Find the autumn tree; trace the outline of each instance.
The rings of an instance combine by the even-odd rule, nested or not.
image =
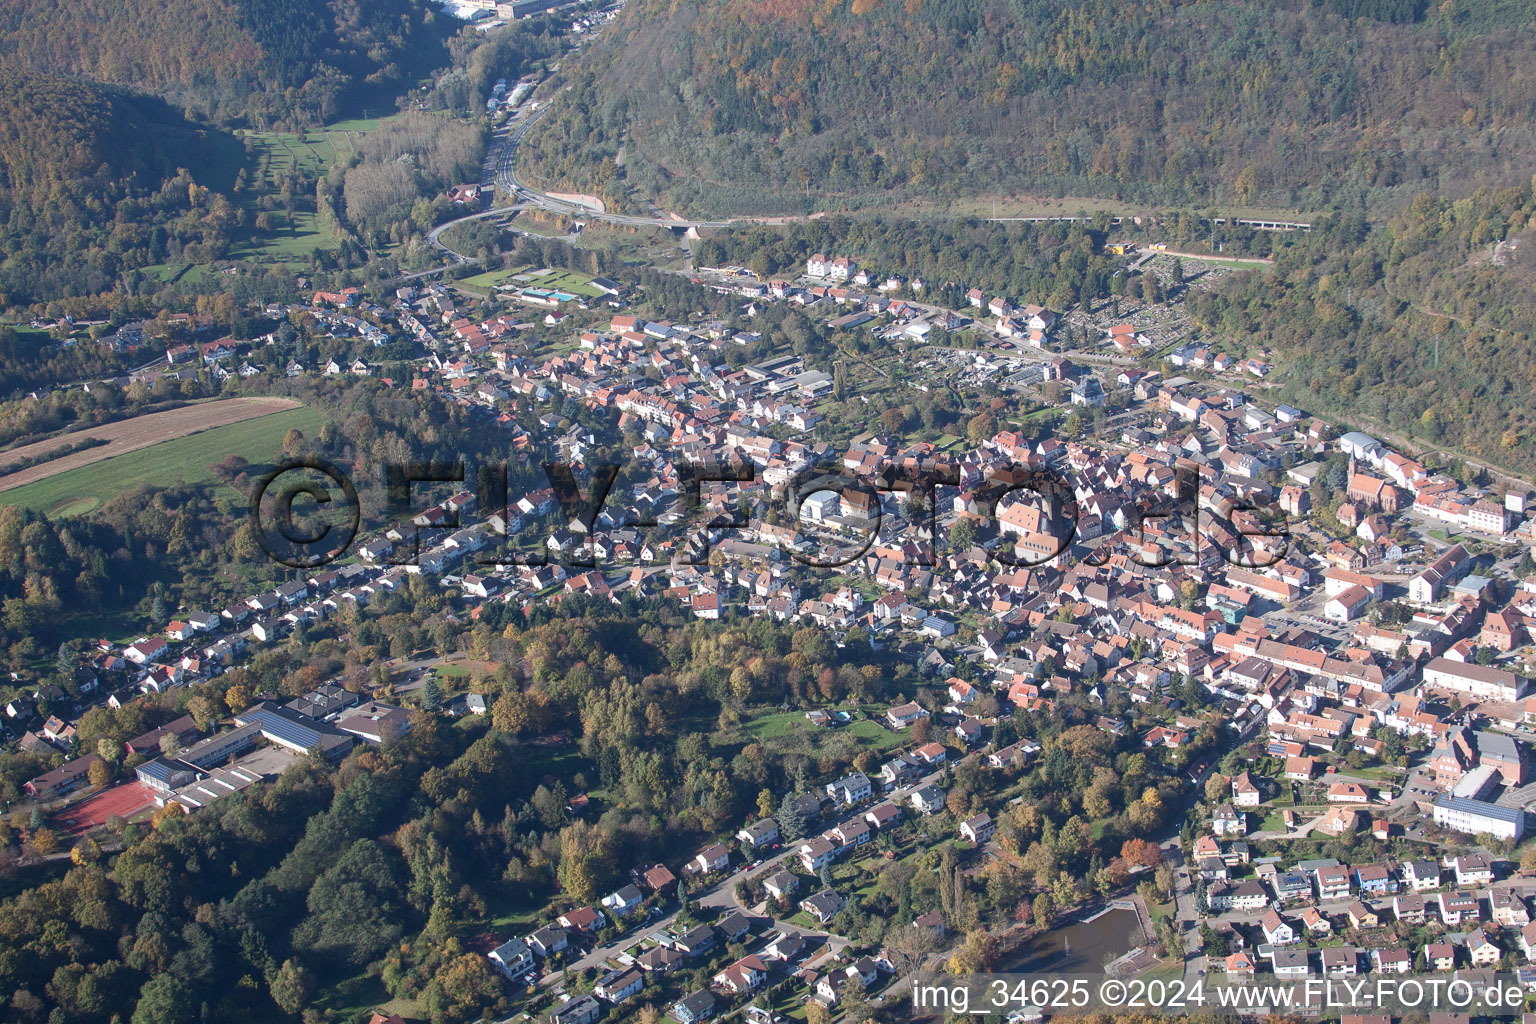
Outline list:
[[[110,761],[97,759],[89,764],[87,771],[88,782],[93,786],[102,787],[109,785],[113,778],[113,770]]]
[[[33,831],[28,843],[29,851],[36,856],[47,856],[59,851],[59,842],[57,833],[47,828],[40,828]]]
[[[308,1003],[313,987],[313,979],[309,971],[293,959],[286,959],[272,979],[270,985],[270,993],[274,1002],[286,1013],[291,1015],[299,1013]]]
[[[995,962],[999,951],[998,939],[984,928],[976,928],[968,932],[962,946],[952,955],[948,966],[951,973],[958,975],[982,973],[991,969]]]
[[[434,1024],[468,1020],[493,1016],[489,1012],[501,999],[501,981],[482,954],[464,953],[448,961],[434,975],[423,996],[423,1003]]]
[[[1133,838],[1125,841],[1122,845],[1120,855],[1124,860],[1133,865],[1154,868],[1161,864],[1163,859],[1162,851],[1157,843],[1143,838]]]
[[[934,930],[914,924],[897,925],[886,932],[885,940],[886,949],[899,976],[910,976],[918,970],[939,947],[939,940]]]
[[[194,723],[200,731],[205,732],[209,731],[217,721],[220,710],[214,699],[206,695],[200,694],[193,697],[187,702],[186,710],[193,717]]]
[[[591,903],[610,879],[613,869],[612,858],[607,836],[589,822],[577,820],[560,831],[560,856],[558,875],[562,889],[571,898],[580,903]]]

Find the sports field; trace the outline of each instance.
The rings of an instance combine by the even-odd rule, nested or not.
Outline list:
[[[124,782],[65,809],[52,819],[51,824],[72,836],[80,835],[107,822],[110,817],[116,816],[127,819],[155,804],[153,793],[143,784],[136,782]]]
[[[297,428],[308,436],[318,431],[323,419],[318,412],[276,399],[257,400],[284,403],[236,423],[229,420],[236,410],[224,408],[222,418],[203,420],[194,433],[184,427],[171,439],[150,440],[130,450],[0,491],[0,505],[20,505],[56,515],[76,515],[88,512],[121,493],[143,484],[167,486],[177,482],[200,483],[214,479],[209,466],[235,454],[257,464],[271,463],[278,454],[286,431]],[[108,445],[66,457],[60,462],[110,452],[114,446]],[[226,403],[208,403],[188,408],[195,411]],[[125,426],[150,417],[141,417],[111,426]],[[26,472],[30,473],[48,468],[46,463]]]

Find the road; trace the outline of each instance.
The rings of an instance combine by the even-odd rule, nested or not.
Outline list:
[[[445,222],[433,228],[427,235],[427,243],[451,260],[452,264],[466,264],[478,262],[478,258],[467,256],[452,249],[440,240],[440,236],[449,228],[466,222],[508,214],[527,208],[525,205],[510,205],[476,213]],[[403,276],[406,280],[440,272],[443,268],[436,268]]]
[[[1184,967],[1183,976],[1186,984],[1192,984],[1206,972],[1207,959],[1203,953],[1198,923],[1204,919],[1198,910],[1190,864],[1183,849],[1180,826],[1174,823],[1159,843],[1165,861],[1174,867],[1174,915],[1182,934]],[[1228,746],[1212,753],[1206,760],[1206,767],[1194,777],[1190,788],[1174,813],[1168,815],[1172,823],[1184,822],[1191,804],[1203,797],[1205,783],[1228,750],[1244,745],[1252,739],[1260,723],[1259,718],[1249,720]]]
[[[495,182],[500,189],[517,200],[517,205],[508,209],[538,208],[549,212],[594,221],[630,227],[661,227],[680,231],[754,224],[780,224],[813,219],[827,214],[809,214],[762,217],[752,216],[710,220],[690,220],[658,211],[655,215],[624,214],[598,210],[588,205],[557,197],[533,188],[518,177],[515,167],[515,155],[518,144],[552,107],[546,100],[539,109],[515,123],[510,131],[504,130],[493,139],[492,146],[499,147],[499,154],[494,157],[497,168]]]

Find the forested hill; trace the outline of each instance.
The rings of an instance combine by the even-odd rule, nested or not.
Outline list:
[[[1533,162],[1536,70],[1527,58],[1536,39],[1536,4],[1523,0],[1225,0],[1219,3],[1176,0],[739,0],[630,0],[617,22],[567,68],[574,86],[525,150],[528,170],[539,180],[614,194],[618,148],[626,142],[624,171],[642,192],[700,212],[852,206],[874,194],[1095,194],[1151,203],[1237,203],[1313,208],[1334,203],[1402,206],[1414,191],[1498,181]]]
[[[0,53],[39,70],[158,93],[196,117],[227,121],[242,120],[260,128],[275,123],[313,123],[337,117],[347,100],[372,86],[399,86],[416,60],[432,56],[424,23],[430,8],[408,0],[72,0],[11,0],[0,7]]]
[[[1373,229],[1358,215],[1333,218],[1278,250],[1273,271],[1238,275],[1219,288],[1191,293],[1188,310],[1203,336],[1239,353],[1275,352],[1285,360],[1279,398],[1366,430],[1410,434],[1431,448],[1447,447],[1528,475],[1536,471],[1536,308],[1530,300],[1536,285],[1536,184],[1528,176],[1522,184],[1450,200],[1420,193],[1404,210]]]
[[[137,110],[91,85],[0,63],[0,208],[15,202],[41,202],[56,188],[67,194],[85,182],[102,191],[105,200],[116,185],[157,185],[167,169],[163,153],[159,151]]]
[[[199,187],[177,166],[200,158],[198,133],[187,131],[173,162],[134,101],[93,84],[38,72],[0,60],[0,225],[0,307],[31,304],[62,295],[96,294],[114,288],[121,270],[162,260],[169,245],[204,245],[221,236],[229,203]]]

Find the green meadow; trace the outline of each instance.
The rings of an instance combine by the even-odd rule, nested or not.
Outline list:
[[[297,428],[308,436],[318,431],[323,418],[315,410],[300,408],[282,411],[166,441],[71,470],[0,493],[0,505],[20,505],[60,517],[87,513],[122,493],[141,485],[168,486],[177,482],[204,483],[216,479],[209,467],[234,454],[256,464],[270,463],[277,455],[287,430]]]

